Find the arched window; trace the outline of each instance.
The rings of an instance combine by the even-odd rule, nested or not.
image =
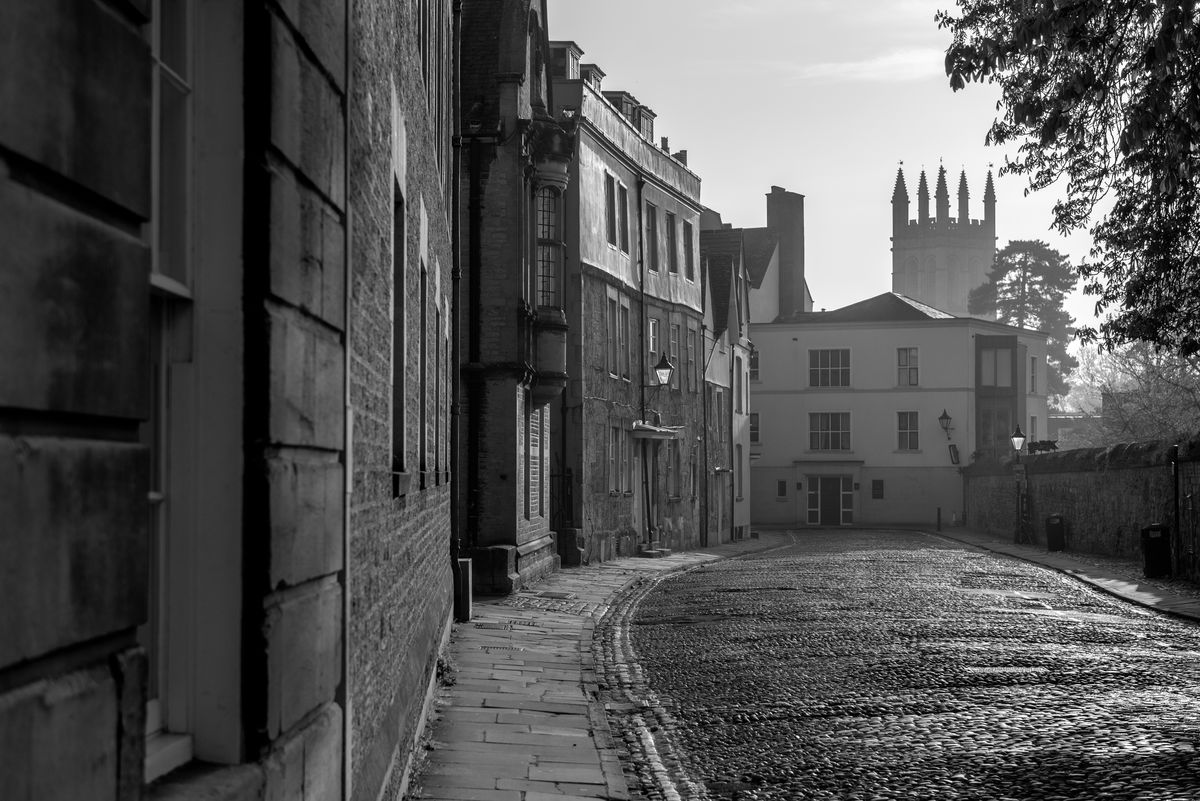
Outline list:
[[[561,291],[562,256],[564,245],[562,240],[560,207],[561,193],[556,187],[540,187],[536,193],[537,278],[537,302],[539,306],[562,308]]]

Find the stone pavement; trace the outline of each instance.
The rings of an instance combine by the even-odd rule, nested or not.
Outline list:
[[[563,570],[512,596],[475,599],[472,621],[455,625],[447,656],[453,667],[454,684],[440,688],[428,735],[427,750],[410,783],[407,797],[448,801],[546,801],[550,799],[629,799],[629,793],[598,691],[592,648],[592,632],[613,599],[639,584],[713,560],[785,546],[793,541],[786,532],[765,532],[759,537],[699,551],[678,553],[660,558],[629,557],[595,565]]]
[[[599,691],[592,643],[594,629],[614,601],[671,573],[716,560],[790,545],[794,538],[786,531],[761,531],[759,537],[709,549],[652,559],[629,557],[600,564],[564,570],[513,596],[476,599],[472,621],[456,625],[447,656],[453,668],[454,684],[440,688],[427,737],[427,749],[411,780],[407,797],[446,801],[547,801],[551,799],[630,799],[629,792]],[[1200,621],[1200,590],[1182,583],[1140,579],[1140,564],[1022,546],[963,527],[928,533],[1050,567],[1117,596],[1171,614]]]
[[[1107,593],[1162,612],[1195,621],[1200,621],[1200,587],[1185,581],[1144,578],[1141,564],[1134,561],[1067,552],[1049,552],[1038,546],[1018,545],[1009,540],[965,528],[954,527],[927,533],[979,547],[989,551],[1011,556],[1048,567],[1072,576]]]

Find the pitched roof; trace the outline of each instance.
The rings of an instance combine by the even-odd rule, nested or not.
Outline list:
[[[743,243],[745,264],[751,285],[755,288],[760,288],[765,274],[778,247],[779,239],[778,235],[765,227],[743,229],[744,233]]]
[[[820,323],[839,322],[882,322],[948,319],[956,319],[953,315],[901,294],[889,292],[831,311],[799,313],[794,314],[786,319],[790,322]]]

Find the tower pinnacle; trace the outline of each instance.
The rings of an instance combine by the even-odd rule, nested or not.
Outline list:
[[[924,225],[928,221],[929,215],[929,193],[927,184],[925,171],[921,170],[917,192],[918,202],[918,223]]]
[[[969,194],[965,169],[960,174],[960,178],[957,195],[958,195],[958,221],[959,225],[967,225],[970,223],[969,212]]]
[[[939,165],[937,182],[935,191],[936,211],[936,216],[939,223],[944,223],[948,220],[949,214],[949,196],[946,179],[946,175],[944,166]]]

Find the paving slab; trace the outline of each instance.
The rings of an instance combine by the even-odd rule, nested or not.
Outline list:
[[[440,688],[431,721],[426,752],[411,781],[408,797],[444,801],[546,801],[610,799],[627,801],[630,795],[598,692],[591,638],[597,622],[622,592],[651,578],[687,569],[716,560],[787,546],[794,541],[788,532],[770,532],[758,537],[699,551],[679,552],[655,559],[632,557],[561,571],[511,596],[475,599],[473,620],[455,625],[447,655],[457,682]]]

